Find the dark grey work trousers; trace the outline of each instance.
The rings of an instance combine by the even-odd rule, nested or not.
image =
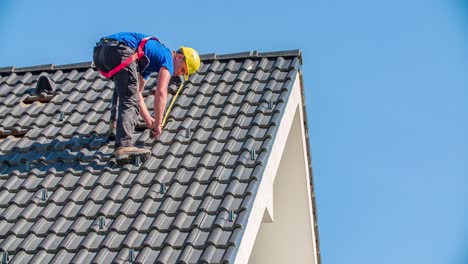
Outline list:
[[[138,89],[139,85],[138,70],[138,63],[137,64],[136,60],[110,78],[115,82],[115,87],[111,112],[111,121],[117,120],[115,147],[129,147],[133,146],[133,136],[135,127],[139,114],[139,102]],[[116,40],[108,39],[103,39],[94,47],[93,58],[95,66],[101,71],[108,72],[114,68],[135,52],[133,49]]]

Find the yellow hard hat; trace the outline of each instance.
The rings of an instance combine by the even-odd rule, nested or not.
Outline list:
[[[185,61],[187,67],[188,73],[184,76],[186,81],[187,79],[188,81],[189,75],[193,74],[199,69],[200,65],[200,58],[198,53],[195,49],[188,47],[181,46],[180,49],[181,50],[183,55],[184,55]]]

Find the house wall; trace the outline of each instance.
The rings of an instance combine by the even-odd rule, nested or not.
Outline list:
[[[311,206],[309,175],[305,157],[306,153],[300,109],[298,104],[291,129],[287,139],[276,177],[273,186],[273,206],[274,218],[272,223],[263,222],[260,227],[250,258],[249,263],[255,264],[270,263],[268,264],[281,263],[302,263],[313,264],[317,263],[315,248],[315,239],[313,231],[313,220]]]
[[[297,263],[320,264],[315,228],[311,185],[310,164],[307,164],[308,156],[308,150],[303,106],[302,85],[299,73],[296,78],[290,95],[271,150],[259,188],[254,201],[246,228],[239,246],[234,263],[238,264],[251,263]],[[288,214],[294,216],[292,219]]]

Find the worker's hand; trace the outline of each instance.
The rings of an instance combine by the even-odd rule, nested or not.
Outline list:
[[[155,121],[156,120],[152,117],[150,117],[149,120],[146,121],[146,124],[149,129],[152,129],[153,125]]]
[[[162,132],[162,128],[161,124],[157,124],[157,122],[153,122],[152,131],[153,139],[156,139],[160,137],[158,136],[160,136]]]

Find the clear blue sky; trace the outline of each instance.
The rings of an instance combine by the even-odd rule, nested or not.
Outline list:
[[[57,1],[21,1],[3,0],[0,4],[0,66],[29,66],[43,64],[64,64],[92,60],[92,45],[102,36],[119,31],[137,31],[157,36],[172,49],[184,44],[195,47],[202,53],[228,53],[253,50],[266,51],[301,49],[303,53],[304,84],[306,91],[315,184],[317,198],[322,259],[324,264],[346,263],[439,263],[443,264],[468,263],[468,117],[468,0],[353,0],[225,1],[169,1],[167,5],[159,1]]]

